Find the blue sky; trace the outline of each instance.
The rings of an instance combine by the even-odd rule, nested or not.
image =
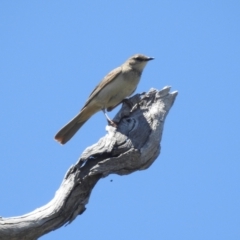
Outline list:
[[[167,85],[180,92],[177,99],[166,120],[162,141],[162,153],[149,169],[122,177],[113,175],[101,180],[93,190],[87,210],[70,225],[43,236],[42,240],[63,239],[128,239],[199,240],[206,239],[231,240],[240,239],[240,193],[239,189],[240,177],[240,149],[239,144],[240,94],[240,1],[188,1],[156,1],[84,1],[0,1],[0,82],[1,136],[0,215],[4,217],[22,215],[42,206],[52,199],[69,167],[75,163],[84,149],[98,141],[105,133],[106,120],[101,112],[91,118],[71,141],[62,147],[52,139],[57,131],[78,112],[97,83],[111,70],[121,64],[132,54],[141,53],[155,57],[146,68],[136,92],[148,91],[152,87],[160,89]],[[115,110],[109,116],[114,117]]]

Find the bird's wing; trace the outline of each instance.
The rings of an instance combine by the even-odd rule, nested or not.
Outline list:
[[[118,67],[116,68],[107,74],[103,79],[95,88],[90,95],[88,99],[83,108],[86,107],[86,106],[100,91],[120,74],[122,71],[121,67]]]

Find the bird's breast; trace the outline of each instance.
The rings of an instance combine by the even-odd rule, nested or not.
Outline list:
[[[136,88],[138,84],[140,79],[140,75],[132,71],[127,71],[129,72],[123,72],[121,73],[114,79],[105,86],[103,88],[98,94],[96,97],[96,101],[102,106],[106,108],[114,106],[120,103],[122,100],[131,95]]]

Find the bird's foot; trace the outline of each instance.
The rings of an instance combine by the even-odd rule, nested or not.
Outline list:
[[[115,127],[117,127],[117,124],[109,118],[107,114],[106,113],[105,109],[102,110],[106,118],[109,125]]]
[[[127,104],[130,109],[134,106],[133,105],[131,101],[127,98],[126,98],[122,100],[122,104],[123,103]]]
[[[116,123],[110,119],[107,119],[108,124],[113,127],[117,128],[117,123]]]

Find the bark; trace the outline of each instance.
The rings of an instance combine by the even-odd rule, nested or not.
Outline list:
[[[131,98],[124,101],[121,109],[112,121],[117,122],[117,128],[108,125],[107,129],[108,133],[95,144],[85,149],[81,156],[75,165],[71,166],[67,172],[60,187],[57,191],[53,199],[46,205],[22,216],[7,218],[0,218],[0,240],[8,240],[23,239],[30,240],[37,239],[41,236],[66,224],[70,224],[76,217],[85,211],[91,192],[98,180],[111,174],[126,175],[135,171],[147,169],[156,159],[160,153],[160,145],[163,129],[165,119],[177,96],[177,92],[170,93],[170,87],[166,87],[161,90],[150,89],[149,93],[136,94]]]

